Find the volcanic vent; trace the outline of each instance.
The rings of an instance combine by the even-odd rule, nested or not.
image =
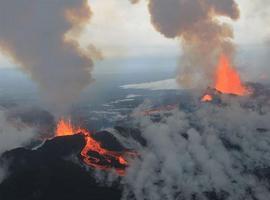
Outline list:
[[[214,84],[211,90],[211,87],[202,98],[201,101],[205,102],[209,102],[213,100],[213,96],[214,96],[219,93],[224,94],[240,96],[245,96],[251,94],[251,93],[250,89],[246,86],[244,84],[241,79],[239,74],[235,68],[233,67],[229,58],[229,57],[224,54],[222,54],[219,59],[218,66],[217,64],[214,80]]]
[[[5,179],[0,185],[0,199],[7,200],[23,199],[32,200],[37,199],[42,200],[67,199],[87,199],[90,197],[97,197],[101,199],[121,199],[121,185],[118,180],[125,175],[125,170],[129,164],[127,158],[136,156],[133,150],[128,149],[120,143],[119,138],[132,138],[144,147],[145,141],[141,136],[140,131],[136,129],[117,127],[107,131],[91,132],[86,129],[73,125],[70,120],[59,119],[55,131],[55,136],[46,140],[46,141],[37,147],[32,148],[28,147],[14,149],[6,152],[1,157],[0,162],[0,166],[5,166],[9,173]],[[116,178],[112,186],[106,186],[98,182],[94,177],[97,172],[107,175],[111,174]],[[114,134],[118,134],[117,138]]]
[[[8,163],[7,167],[10,175],[0,184],[0,200],[15,200],[19,199],[32,200],[38,199],[39,200],[52,200],[63,199],[67,200],[78,199],[86,199],[90,197],[98,196],[102,199],[106,199],[108,198],[118,200],[121,196],[121,192],[119,188],[114,186],[108,187],[99,185],[93,176],[93,171],[85,170],[85,168],[76,162],[74,162],[74,156],[79,155],[86,144],[84,135],[80,134],[58,137],[46,141],[40,148],[33,150],[22,148],[14,149],[3,154],[1,158],[1,164]]]
[[[125,156],[132,155],[132,152],[124,148],[122,145],[118,144],[118,148],[114,150],[109,150],[103,147],[101,142],[95,139],[94,136],[102,133],[92,133],[86,129],[74,126],[72,124],[70,119],[66,120],[60,119],[58,123],[56,128],[55,137],[60,137],[79,134],[83,136],[85,141],[85,147],[81,150],[80,154],[85,164],[90,167],[105,170],[115,169],[119,175],[124,175],[124,169],[128,166],[128,162]]]
[[[224,94],[232,94],[241,96],[246,95],[249,93],[248,89],[244,86],[237,71],[232,67],[229,59],[224,54],[220,56],[220,58],[219,63],[217,68],[215,80],[215,86],[214,86],[216,90]]]

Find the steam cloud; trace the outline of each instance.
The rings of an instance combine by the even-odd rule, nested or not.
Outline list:
[[[225,53],[229,56],[231,56],[233,52],[233,45],[231,40],[233,37],[233,32],[231,28],[227,23],[223,23],[216,18],[219,17],[227,17],[233,20],[239,19],[239,12],[238,7],[234,0],[154,0],[150,0],[148,5],[152,23],[156,30],[168,38],[181,38],[184,52],[181,61],[183,64],[180,69],[178,77],[178,81],[187,86],[196,85],[196,82],[199,83],[205,82],[205,77],[213,77],[213,68],[217,62],[217,58],[221,53]],[[132,3],[136,3],[138,1],[131,1]]]
[[[228,106],[218,106],[214,104],[196,104],[196,110],[190,112],[188,106],[173,111],[170,116],[164,115],[160,122],[154,122],[148,117],[137,119],[143,132],[143,136],[147,139],[148,146],[143,148],[138,152],[140,156],[137,160],[131,163],[123,182],[126,187],[123,199],[146,199],[165,200],[185,199],[189,200],[194,199],[226,199],[233,200],[244,199],[249,200],[254,199],[263,200],[267,200],[270,194],[267,182],[265,178],[270,165],[269,156],[270,149],[269,144],[269,132],[270,128],[269,123],[269,118],[270,104],[265,102],[260,109],[248,109],[244,107],[252,102],[232,100],[229,98],[222,101]],[[256,102],[256,106],[260,107]]]
[[[92,81],[91,72],[93,64],[90,56],[80,51],[78,42],[73,38],[79,35],[83,26],[88,22],[92,14],[87,2],[87,0],[60,0],[56,1],[48,0],[44,1],[28,0],[0,0],[0,50],[11,58],[23,68],[26,72],[30,74],[33,80],[39,83],[44,98],[53,109],[61,109],[73,102],[83,89]]]
[[[6,119],[5,111],[1,110],[0,111],[0,155],[1,157],[2,153],[8,150],[22,146],[28,142],[35,137],[35,130],[32,128],[21,126],[19,125],[23,123],[17,122],[12,123]],[[4,168],[2,167],[4,166],[0,166],[0,184],[3,179],[6,173]]]

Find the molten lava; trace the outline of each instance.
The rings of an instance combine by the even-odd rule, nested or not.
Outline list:
[[[55,135],[56,137],[61,136],[75,135],[73,134],[79,131],[78,130],[74,130],[74,129],[71,123],[71,120],[69,119],[65,121],[64,119],[60,119],[58,123],[57,122],[56,132],[55,130]]]
[[[228,58],[224,55],[221,55],[216,73],[215,88],[217,90],[222,93],[227,94],[232,94],[242,96],[246,95],[249,93],[247,89],[242,83],[239,75],[237,71],[232,67],[230,62]]]
[[[205,102],[209,102],[213,100],[213,97],[211,95],[207,94],[203,96],[201,100],[201,101]]]
[[[83,134],[85,138],[86,145],[85,146],[81,152],[81,155],[85,164],[91,167],[103,170],[108,170],[113,168],[117,171],[119,175],[124,175],[124,171],[128,164],[127,160],[124,158],[123,153],[118,152],[110,151],[102,147],[100,143],[93,138],[88,130],[78,127],[73,126],[71,122],[71,120],[68,120],[60,119],[58,123],[56,128],[55,135],[57,137],[61,136],[65,136],[77,134]]]

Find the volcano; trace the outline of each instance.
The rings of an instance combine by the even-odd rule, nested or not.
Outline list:
[[[112,139],[114,142],[114,146],[118,146],[114,149],[110,150],[102,147],[102,144],[94,138],[94,134],[85,129],[79,127],[75,127],[71,122],[69,118],[68,120],[60,119],[57,125],[56,132],[56,137],[69,135],[80,134],[84,136],[85,144],[83,149],[82,149],[80,154],[85,164],[91,167],[100,169],[104,170],[108,170],[114,168],[120,175],[124,175],[124,169],[128,166],[128,162],[124,156],[124,154],[132,155],[132,152],[122,147],[117,141]],[[100,132],[95,135],[101,134]]]
[[[71,120],[59,119],[54,135],[35,148],[24,147],[5,152],[1,157],[0,163],[9,172],[0,186],[0,200],[14,200],[21,199],[25,200],[94,199],[121,199],[125,193],[129,196],[125,199],[138,199],[133,188],[126,193],[126,187],[134,183],[135,187],[142,187],[138,183],[142,184],[143,190],[147,187],[144,183],[153,179],[147,191],[156,193],[156,188],[164,189],[174,180],[175,174],[179,174],[185,179],[189,178],[193,180],[187,183],[179,179],[179,183],[183,183],[182,187],[177,187],[174,182],[169,187],[174,198],[169,199],[181,199],[185,200],[194,199],[220,200],[237,199],[234,195],[239,195],[235,190],[231,191],[231,184],[235,188],[240,185],[239,192],[247,197],[251,197],[256,194],[255,186],[249,184],[248,180],[256,180],[258,184],[266,185],[270,183],[270,166],[265,159],[261,165],[257,165],[257,155],[263,156],[265,151],[261,151],[262,146],[268,137],[270,131],[268,124],[260,123],[261,119],[253,125],[246,123],[239,125],[234,115],[243,110],[246,116],[252,110],[251,119],[254,115],[253,111],[264,117],[267,111],[265,107],[270,95],[269,87],[258,84],[246,83],[245,86],[253,90],[252,94],[244,97],[232,94],[224,94],[214,88],[208,88],[206,92],[214,98],[209,104],[202,103],[197,99],[183,96],[178,109],[174,106],[170,114],[164,113],[160,115],[160,121],[151,118],[156,112],[149,112],[142,116],[148,119],[143,121],[143,126],[133,125],[137,128],[119,126],[101,131],[95,132],[74,124]],[[230,175],[225,174],[221,179],[230,181],[222,186],[218,185],[220,178],[211,174],[220,168],[219,174],[226,170]],[[237,108],[235,113],[226,100],[228,98],[234,100],[240,99],[241,109]],[[193,188],[193,183],[199,183],[209,177],[213,183],[203,182],[207,186],[200,191]],[[203,159],[200,164],[201,152],[207,156],[207,160]],[[225,161],[226,169],[216,163]],[[251,151],[247,142],[251,142],[254,147]],[[109,178],[104,181],[100,181],[100,176]],[[227,164],[227,158],[232,160],[232,165]],[[185,191],[192,196],[184,197]],[[209,114],[203,120],[204,113]],[[184,159],[177,164],[173,162]],[[168,123],[173,123],[171,127],[167,126]],[[197,157],[187,156],[187,153]],[[222,125],[229,120],[229,124]],[[187,167],[184,171],[180,167]],[[224,154],[229,155],[223,159]],[[263,148],[269,148],[266,144]],[[209,171],[207,167],[213,167]],[[245,126],[249,127],[242,131]],[[247,122],[251,122],[248,117]],[[131,181],[126,184],[127,180]]]
[[[119,188],[99,186],[91,174],[81,166],[65,158],[75,155],[76,156],[83,148],[85,144],[84,136],[80,134],[78,135],[59,137],[46,142],[42,147],[36,150],[31,150],[23,148],[15,149],[11,151],[4,153],[1,160],[9,163],[8,170],[10,174],[3,182],[0,186],[0,199],[7,200],[13,200],[20,199],[29,200],[40,199],[44,200],[55,199],[86,199],[94,196],[98,196],[102,199],[108,198],[113,199],[120,199],[121,193]]]
[[[4,153],[1,158],[1,166],[6,166],[9,174],[6,178],[0,185],[0,200],[15,200],[19,199],[28,200],[32,200],[36,199],[43,200],[66,199],[64,200],[75,199],[121,199],[121,185],[119,182],[112,185],[110,187],[101,185],[95,179],[94,174],[96,170],[101,170],[107,174],[108,170],[115,171],[120,178],[127,165],[126,161],[117,160],[116,156],[122,155],[125,152],[131,151],[122,146],[114,136],[109,131],[101,131],[91,135],[91,142],[93,141],[105,152],[100,152],[90,148],[86,148],[90,140],[83,132],[74,133],[69,135],[59,136],[47,140],[39,147],[34,149],[18,148]],[[138,142],[145,142],[136,129],[129,129],[121,127],[116,127],[123,136],[139,138]],[[128,132],[124,136],[123,132]],[[108,152],[113,154],[108,155]]]

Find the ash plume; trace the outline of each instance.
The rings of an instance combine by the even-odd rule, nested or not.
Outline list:
[[[48,105],[55,110],[60,110],[74,102],[75,98],[79,96],[81,91],[92,81],[91,72],[93,65],[91,57],[80,50],[79,43],[73,38],[78,36],[82,30],[83,26],[90,20],[92,13],[88,5],[88,0],[59,0],[55,1],[49,0],[44,1],[28,0],[0,0],[0,50],[9,57],[31,76],[31,78],[39,84],[43,97]]]
[[[150,0],[148,4],[149,11],[151,15],[151,21],[156,30],[168,38],[176,38],[181,39],[184,53],[181,59],[181,65],[179,70],[179,74],[177,78],[179,82],[187,86],[205,82],[206,77],[213,77],[213,68],[216,65],[218,56],[222,53],[226,53],[226,55],[233,56],[234,46],[232,42],[233,34],[232,28],[226,23],[219,20],[218,17],[226,17],[236,21],[239,17],[239,11],[238,6],[234,0],[154,0]]]

